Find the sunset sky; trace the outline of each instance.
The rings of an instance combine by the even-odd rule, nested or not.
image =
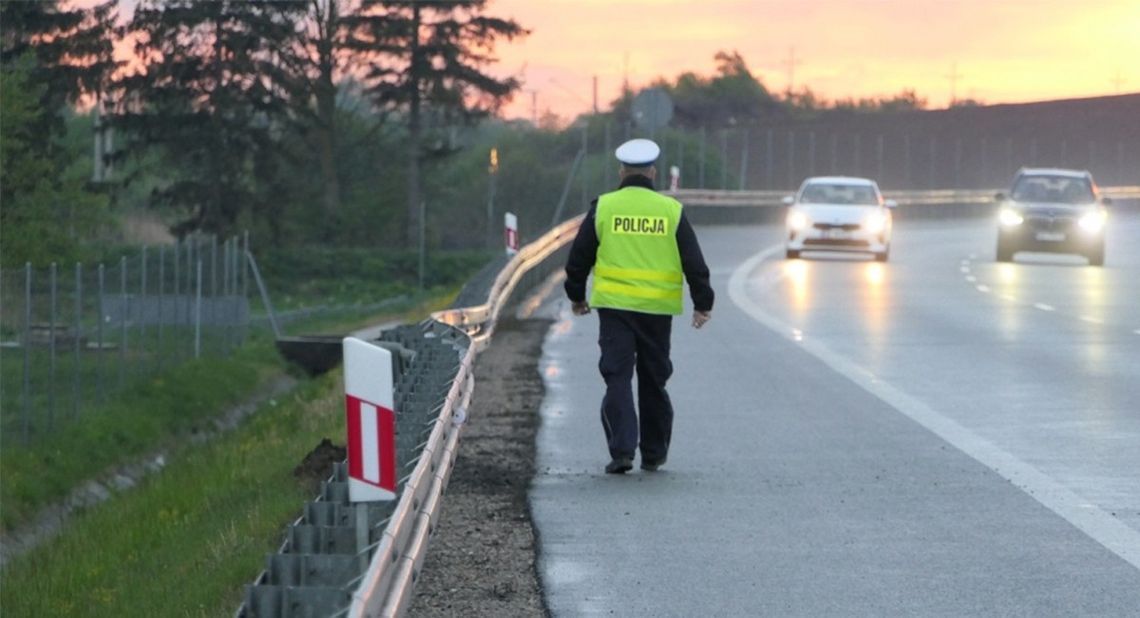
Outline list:
[[[1140,0],[660,0],[491,0],[489,14],[513,18],[533,33],[527,38],[497,47],[499,62],[493,72],[520,76],[526,84],[505,111],[505,116],[530,118],[533,89],[540,114],[548,109],[568,119],[591,108],[593,75],[598,77],[598,104],[603,110],[619,94],[624,72],[635,89],[660,76],[672,79],[683,70],[712,75],[717,50],[737,50],[769,90],[783,92],[788,84],[787,61],[794,47],[794,87],[806,86],[827,99],[890,95],[911,87],[933,107],[945,107],[951,98],[951,73],[956,73],[955,96],[997,103],[1091,96],[1140,91]]]

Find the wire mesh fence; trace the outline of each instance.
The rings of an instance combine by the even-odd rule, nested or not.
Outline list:
[[[52,265],[46,268],[0,268],[0,435],[5,443],[16,440],[25,445],[100,405],[125,388],[170,369],[189,359],[230,355],[246,338],[251,324],[244,242],[236,237],[219,242],[216,237],[201,236],[168,246],[144,247],[111,263]]]

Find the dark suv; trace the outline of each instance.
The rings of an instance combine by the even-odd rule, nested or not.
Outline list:
[[[1088,171],[1057,169],[1032,169],[1024,168],[1015,175],[1009,196],[999,192],[995,197],[999,203],[998,232],[996,259],[1000,262],[1010,262],[1018,251],[1031,251],[1080,254],[1086,257],[1091,265],[1100,266],[1104,264],[1105,246],[1106,205],[1110,204],[1109,197],[1101,198],[1094,180]]]

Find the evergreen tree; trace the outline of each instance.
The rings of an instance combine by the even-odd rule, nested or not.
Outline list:
[[[91,102],[103,91],[113,69],[114,1],[108,1],[89,9],[68,8],[70,4],[54,0],[34,2],[0,2],[0,179],[0,228],[3,234],[2,253],[5,264],[29,261],[39,264],[78,257],[81,231],[87,236],[99,228],[106,211],[106,199],[89,190],[84,179],[66,176],[65,168],[72,163],[59,141],[64,131],[63,115],[67,106],[85,98]]]
[[[493,51],[496,41],[509,40],[527,33],[516,21],[486,15],[486,0],[362,0],[360,10],[352,20],[354,28],[351,46],[366,57],[368,68],[365,77],[367,91],[382,110],[400,112],[404,120],[409,144],[407,157],[406,240],[411,247],[419,235],[419,213],[422,194],[421,168],[425,158],[446,154],[454,149],[446,135],[450,128],[486,115],[519,88],[519,82],[513,78],[497,79],[484,71],[494,60]]]
[[[56,0],[41,0],[33,2],[0,2],[0,63],[6,65],[28,54],[33,58],[30,80],[43,86],[39,94],[41,107],[53,113],[59,112],[66,103],[75,103],[82,95],[99,95],[118,64],[113,57],[113,51],[117,0],[107,0],[89,9],[69,8],[70,4]]]
[[[59,160],[46,150],[42,129],[54,115],[41,106],[48,85],[34,81],[39,68],[31,53],[27,52],[25,56],[5,62],[0,69],[0,213],[0,259],[6,269],[28,262],[41,266],[53,261],[61,262],[79,257],[77,232],[95,230],[103,221],[106,208],[106,198],[87,191],[82,180],[66,178]]]
[[[177,236],[196,231],[224,234],[233,231],[240,216],[247,211],[273,217],[278,205],[260,179],[274,177],[272,167],[283,164],[275,149],[281,132],[285,127],[291,99],[280,53],[293,47],[305,6],[303,2],[274,2],[270,0],[221,0],[202,3],[194,0],[144,0],[137,8],[128,29],[135,41],[135,54],[142,67],[116,83],[124,95],[116,124],[126,129],[131,141],[128,148],[140,153],[150,146],[160,148],[171,177],[152,196],[155,205],[171,206],[185,215],[172,229]]]

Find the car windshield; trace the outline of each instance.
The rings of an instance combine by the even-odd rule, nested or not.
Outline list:
[[[836,184],[814,183],[806,186],[802,191],[799,199],[800,203],[810,203],[848,205],[879,205],[879,199],[876,191],[872,186],[866,185]]]
[[[1057,176],[1027,176],[1019,179],[1012,192],[1012,199],[1016,201],[1046,203],[1080,204],[1096,201],[1090,184],[1086,178]]]

